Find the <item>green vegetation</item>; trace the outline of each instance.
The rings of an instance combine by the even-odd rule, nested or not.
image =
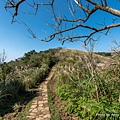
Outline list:
[[[75,50],[65,49],[57,49],[51,49],[46,51],[42,51],[38,53],[33,50],[25,54],[23,58],[20,58],[15,61],[12,61],[8,63],[4,63],[0,66],[4,66],[4,71],[0,72],[0,116],[6,119],[10,119],[4,116],[9,113],[15,113],[11,117],[15,119],[25,119],[32,99],[36,96],[36,91],[35,93],[33,89],[38,87],[39,84],[44,81],[44,80],[48,75],[52,67],[55,65],[56,69],[54,76],[51,79],[48,84],[48,94],[49,104],[51,115],[51,120],[57,120],[61,119],[61,110],[67,112],[70,114],[74,114],[78,119],[89,120],[101,120],[105,119],[105,116],[98,116],[98,114],[119,114],[120,110],[120,56],[118,52],[115,54],[111,54],[110,57],[105,52],[105,56],[101,56],[101,54],[94,54],[94,53]],[[53,100],[55,95],[61,102],[60,106],[56,106],[57,102]],[[112,120],[112,117],[106,116],[106,120]],[[4,74],[5,72],[5,79],[3,79]],[[64,107],[61,109],[62,105]],[[116,118],[117,120],[117,115]]]
[[[108,57],[112,56],[112,53],[111,52],[95,52],[95,54],[100,54],[98,55],[107,56],[105,57],[110,56]]]
[[[15,120],[16,120],[17,117],[17,120],[28,120],[26,119],[26,115],[27,115],[29,110],[32,103],[32,99],[29,103],[26,104],[28,105],[26,105],[24,110],[19,113],[18,114],[15,118],[12,119]]]
[[[61,63],[57,66],[57,71],[55,76],[56,82],[57,80],[56,88],[56,92],[58,97],[62,100],[66,101],[66,107],[68,111],[68,113],[72,114],[76,114],[77,117],[82,119],[89,120],[100,120],[105,119],[103,116],[97,116],[97,113],[102,114],[119,114],[120,110],[120,103],[119,99],[120,89],[120,83],[119,79],[120,79],[119,75],[120,70],[116,66],[114,69],[114,65],[108,66],[106,66],[110,68],[108,69],[104,68],[104,70],[101,69],[97,67],[98,62],[103,61],[98,57],[96,57],[93,53],[92,58],[91,60],[90,55],[89,52],[87,56],[87,54],[81,55],[79,59],[76,61],[73,60],[78,56],[73,56],[70,63],[66,58],[66,61]],[[114,119],[112,118],[107,117],[106,116],[106,120]],[[119,66],[118,63],[117,66]]]
[[[12,61],[8,63],[5,63],[1,64],[0,75],[0,116],[6,119],[10,119],[11,118],[6,118],[4,115],[8,114],[6,113],[15,113],[15,115],[13,114],[13,115],[11,114],[11,117],[16,117],[19,112],[23,110],[23,106],[27,105],[35,96],[36,95],[34,91],[32,89],[37,87],[48,75],[50,70],[51,70],[52,66],[58,62],[58,60],[55,56],[55,50],[53,49],[54,50],[49,50],[41,52],[38,53],[33,50],[25,54],[23,58],[16,59],[16,61]],[[17,117],[16,119],[18,119]]]

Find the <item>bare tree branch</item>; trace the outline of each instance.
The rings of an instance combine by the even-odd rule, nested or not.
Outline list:
[[[107,6],[107,2],[108,1],[104,0],[104,6]]]
[[[36,15],[38,11],[40,6],[45,6],[45,7],[49,6],[50,12],[49,14],[51,14],[53,18],[54,22],[52,21],[51,23],[50,19],[46,20],[47,21],[47,25],[51,27],[54,31],[52,34],[47,33],[47,30],[45,30],[46,34],[45,40],[37,36],[27,24],[23,22],[22,23],[27,29],[30,34],[31,34],[32,38],[38,39],[41,41],[48,42],[54,39],[56,39],[62,42],[63,43],[67,41],[71,42],[83,39],[86,42],[92,39],[94,39],[93,36],[94,35],[98,33],[103,33],[106,35],[108,34],[111,28],[120,27],[120,21],[118,20],[120,16],[120,10],[110,7],[107,0],[98,0],[100,1],[94,0],[84,0],[86,1],[78,0],[66,0],[65,5],[64,3],[65,8],[66,11],[62,11],[61,10],[61,5],[58,5],[61,13],[57,13],[58,9],[56,6],[55,0],[44,0],[44,2],[40,2],[43,0],[32,0],[32,3],[28,1],[24,2],[32,8],[35,9],[35,15]],[[95,12],[96,14],[98,10],[101,11],[108,13],[115,16],[115,18],[112,18],[110,24],[107,23],[103,17],[104,22],[99,24],[96,24],[96,20],[94,20],[94,24],[88,24],[92,15],[94,15]],[[13,16],[13,20],[15,16],[18,16],[18,10],[19,6],[26,0],[18,0],[18,2],[16,2],[13,0],[6,0],[6,4],[5,7],[6,9],[15,8],[15,10]],[[88,31],[83,34],[83,33],[77,31],[78,30],[83,30]],[[66,12],[67,11],[69,11],[69,15],[66,14]],[[77,10],[77,15],[76,16],[76,12]],[[79,9],[76,10],[76,7],[77,8]]]
[[[37,37],[31,28],[29,28],[29,26],[25,23],[23,21],[19,21],[27,28],[28,31],[31,35],[33,39],[35,38],[41,41],[45,42],[49,42],[54,39],[55,36],[52,36],[51,39],[47,40],[46,38],[44,39]]]
[[[110,7],[106,6],[102,6],[96,2],[90,1],[92,0],[87,0],[88,2],[96,6],[96,8],[104,11],[114,15],[120,17],[120,11]],[[106,2],[105,3],[106,5]]]
[[[88,13],[90,13],[90,10],[89,10],[82,6],[82,4],[78,1],[80,0],[74,0],[77,5],[84,11]]]
[[[13,17],[18,15],[18,11],[19,5],[23,3],[25,0],[20,0],[16,3],[14,3],[14,0],[12,1],[8,0],[6,5],[5,8],[15,8],[15,11]]]

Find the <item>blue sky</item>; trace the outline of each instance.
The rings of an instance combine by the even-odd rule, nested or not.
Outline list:
[[[60,47],[77,49],[79,50],[83,50],[85,49],[81,46],[81,42],[80,41],[72,43],[65,43],[63,46],[59,41],[55,40],[54,40],[51,42],[45,43],[47,42],[42,42],[36,39],[31,39],[27,36],[30,36],[25,26],[21,24],[17,23],[11,24],[11,22],[12,18],[10,13],[4,9],[4,4],[2,0],[0,0],[0,6],[1,4],[0,11],[0,17],[1,15],[0,24],[0,54],[4,48],[5,49],[7,56],[7,61],[13,60],[19,57],[22,57],[24,54],[25,53],[31,50],[35,50],[38,52],[42,50],[47,50],[47,49]],[[20,12],[18,17],[17,18],[17,19],[21,19],[22,21],[26,22],[29,27],[40,37],[45,37],[45,34],[41,31],[43,30],[47,30],[50,34],[52,31],[52,29],[48,26],[45,24],[44,20],[46,19],[50,21],[50,22],[54,22],[49,18],[51,18],[51,14],[47,14],[46,9],[42,7],[41,7],[39,11],[41,11],[36,15],[38,16],[27,15],[23,14],[24,11],[28,11],[31,10],[30,7],[26,7],[26,5],[24,4],[20,6]],[[110,31],[112,32],[109,35],[109,36],[102,35],[101,39],[97,42],[95,47],[95,51],[109,51],[110,47],[114,45],[114,44],[110,41],[114,39],[115,40],[120,41],[120,37],[119,34],[120,28],[116,28]],[[93,19],[97,21],[97,23],[100,23],[103,18],[106,18],[107,23],[109,23],[112,19],[111,15],[107,14],[108,13],[103,14],[102,12],[98,11],[97,13],[93,15],[90,19],[90,22],[87,24],[94,24],[93,21],[94,23]],[[63,9],[61,1],[57,0],[58,2],[55,4],[59,7],[61,7],[61,8],[64,12],[69,14],[69,11],[65,10],[63,4]],[[111,0],[110,5],[115,8],[119,6],[113,1],[115,0]],[[80,31],[84,34],[85,31]]]

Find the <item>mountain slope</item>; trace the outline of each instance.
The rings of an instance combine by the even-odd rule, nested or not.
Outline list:
[[[34,50],[27,53],[25,53],[24,57],[20,58],[15,61],[12,61],[6,64],[5,65],[6,70],[9,70],[9,72],[5,72],[6,78],[5,84],[4,86],[1,80],[1,84],[0,90],[1,92],[0,103],[1,108],[0,113],[4,119],[6,114],[11,112],[14,113],[17,111],[21,112],[25,110],[22,106],[27,106],[31,98],[25,103],[26,99],[24,99],[28,94],[34,97],[33,93],[33,89],[35,90],[48,75],[54,65],[56,69],[54,76],[51,79],[48,85],[48,89],[49,103],[51,115],[51,119],[56,120],[63,119],[61,120],[74,119],[100,119],[100,120],[105,118],[96,115],[97,113],[104,114],[108,113],[109,114],[119,113],[120,109],[120,102],[119,98],[120,82],[119,80],[120,76],[120,67],[118,60],[115,60],[111,57],[113,56],[107,57],[96,54],[77,50],[67,49],[63,49],[60,48],[56,49],[51,49],[46,51],[42,51],[37,54]],[[7,100],[8,98],[12,104],[7,105]],[[19,107],[15,107],[16,103]],[[5,85],[5,90],[2,89]],[[6,112],[6,107],[9,108]],[[3,108],[4,103],[6,106]],[[12,94],[12,97],[8,96]],[[1,78],[2,80],[2,75]]]

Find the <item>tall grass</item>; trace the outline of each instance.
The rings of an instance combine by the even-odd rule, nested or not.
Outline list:
[[[79,61],[76,63],[73,62],[72,64],[67,62],[65,63],[59,64],[57,71],[55,76],[57,81],[56,88],[56,92],[59,98],[66,101],[66,106],[69,113],[73,113],[80,118],[88,120],[92,120],[96,119],[100,120],[105,118],[96,115],[98,114],[96,113],[107,114],[115,114],[119,113],[120,109],[119,95],[120,91],[120,82],[118,78],[117,73],[119,72],[117,68],[115,71],[114,66],[109,67],[111,68],[102,70],[97,68],[97,62],[95,61],[101,61],[96,59],[99,59],[94,57],[92,59],[88,58],[87,54],[86,56],[82,57],[82,61]],[[109,71],[113,71],[114,69],[116,74],[115,74]],[[111,118],[106,118],[108,120]],[[115,76],[113,77],[110,76]]]

